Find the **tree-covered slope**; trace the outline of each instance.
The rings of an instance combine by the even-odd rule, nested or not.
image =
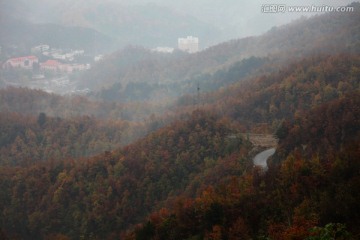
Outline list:
[[[124,148],[86,160],[67,160],[50,164],[35,164],[27,168],[1,168],[3,189],[2,202],[3,222],[2,229],[5,234],[12,237],[28,238],[81,237],[100,239],[106,238],[115,239],[151,214],[150,222],[129,235],[147,239],[153,235],[161,239],[212,238],[219,236],[231,239],[268,236],[274,239],[305,238],[310,228],[332,222],[344,223],[352,233],[356,235],[357,212],[352,212],[346,219],[346,208],[333,214],[331,210],[334,206],[328,198],[343,189],[338,201],[343,201],[351,207],[357,200],[357,195],[349,195],[357,185],[356,177],[358,152],[358,87],[357,56],[340,55],[314,58],[301,61],[288,67],[280,72],[261,77],[244,85],[256,92],[246,95],[242,94],[243,88],[230,89],[227,94],[219,92],[212,104],[196,107],[218,112],[218,116],[197,110],[191,115],[184,114],[181,119]],[[266,174],[251,170],[252,163],[249,157],[250,144],[236,134],[253,125],[249,122],[262,123],[265,116],[282,128],[277,132],[280,140],[276,158]],[[278,116],[256,110],[261,115],[251,116],[251,107],[258,109],[267,109],[272,102],[294,106]],[[336,178],[339,184],[326,184]]]
[[[128,143],[134,139],[145,134],[145,129],[143,125],[125,121],[117,120],[99,120],[92,117],[85,116],[68,119],[49,117],[45,113],[41,113],[37,116],[25,115],[9,112],[0,112],[0,166],[28,166],[40,162],[50,162],[63,159],[87,157],[92,156],[116,149]]]
[[[317,55],[294,62],[276,72],[272,73],[264,74],[259,77],[249,79],[245,81],[240,81],[230,86],[211,93],[201,95],[199,104],[193,105],[197,102],[198,96],[185,96],[179,99],[174,112],[180,113],[188,111],[197,106],[208,110],[217,112],[243,124],[250,130],[256,131],[256,126],[266,126],[274,131],[284,119],[289,119],[323,103],[340,97],[348,93],[359,92],[359,80],[360,58],[356,55],[341,54],[337,55]]]
[[[360,155],[359,148],[360,131],[359,126],[360,113],[359,109],[360,95],[356,93],[324,104],[302,115],[297,117],[295,121],[284,126],[279,137],[278,155],[265,173],[256,169],[239,176],[235,176],[230,184],[225,185],[217,184],[208,186],[196,199],[186,198],[179,199],[176,205],[169,209],[163,209],[152,214],[144,224],[137,227],[135,231],[128,234],[126,239],[272,239],[276,240],[299,239],[358,239],[360,234],[358,226],[360,219],[358,203],[360,196],[357,190],[360,186],[359,175],[360,168],[359,159]]]
[[[0,112],[14,112],[26,115],[31,115],[36,116],[42,112],[49,116],[55,117],[68,118],[87,116],[92,116],[101,119],[116,119],[130,121],[139,121],[145,119],[153,113],[159,113],[163,111],[164,106],[144,102],[140,103],[135,102],[126,104],[105,102],[92,100],[84,96],[59,96],[61,95],[47,93],[41,90],[37,90],[25,88],[6,87],[8,88],[0,89]]]
[[[228,174],[238,174],[244,171],[248,164],[246,158],[250,145],[244,140],[240,138],[228,138],[228,134],[235,134],[236,130],[231,127],[227,121],[219,119],[213,115],[201,112],[194,112],[190,120],[184,121],[179,121],[152,134],[124,148],[111,153],[106,153],[92,159],[76,161],[70,159],[62,162],[54,162],[50,164],[35,164],[26,168],[19,167],[15,168],[1,167],[1,227],[7,236],[13,239],[19,238],[24,239],[46,239],[59,234],[75,239],[86,238],[102,239],[106,238],[115,239],[124,231],[132,225],[142,221],[147,214],[163,206],[169,205],[181,193],[187,196],[195,196],[206,184],[214,182],[229,182]]]

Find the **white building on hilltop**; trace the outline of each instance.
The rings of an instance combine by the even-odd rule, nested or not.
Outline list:
[[[178,41],[178,48],[183,51],[185,51],[189,53],[195,53],[199,51],[199,39],[196,37],[191,36],[187,36],[187,38],[179,38]]]
[[[174,48],[168,47],[158,47],[151,49],[152,52],[167,53],[172,53],[174,52]]]

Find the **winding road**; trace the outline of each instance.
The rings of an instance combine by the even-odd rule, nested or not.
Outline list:
[[[271,148],[261,152],[254,157],[253,160],[254,165],[262,167],[265,171],[267,168],[267,159],[274,154],[276,149],[275,148]]]

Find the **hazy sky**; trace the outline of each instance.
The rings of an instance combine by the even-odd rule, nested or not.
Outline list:
[[[176,8],[179,11],[196,16],[202,20],[211,23],[217,27],[226,29],[229,28],[237,34],[242,36],[259,34],[267,30],[276,25],[282,25],[287,23],[302,16],[310,16],[315,14],[313,13],[264,13],[261,11],[263,4],[284,4],[288,6],[345,6],[355,1],[351,0],[330,0],[279,0],[253,0],[249,1],[231,0],[184,0],[180,1],[164,0],[138,0],[138,2],[154,2]]]
[[[31,10],[38,13],[42,11],[51,14],[47,8],[41,6],[49,5],[54,6],[84,6],[84,7],[99,3],[112,2],[120,3],[124,5],[144,5],[152,3],[174,9],[183,14],[191,15],[207,23],[209,23],[221,29],[230,29],[234,34],[249,35],[258,34],[271,28],[272,26],[284,24],[303,15],[308,16],[312,14],[306,13],[262,13],[261,10],[263,4],[285,4],[288,6],[306,6],[310,5],[321,6],[325,5],[334,6],[343,6],[355,1],[351,0],[295,0],[253,0],[249,1],[233,0],[181,0],[177,1],[173,0],[34,0],[30,1],[26,0],[19,0],[31,5],[35,5],[34,3],[38,2],[37,7]],[[0,0],[1,1],[14,1],[12,0]]]
[[[60,20],[53,20],[59,15],[63,22],[66,15],[61,15],[69,9],[90,8],[99,4],[104,4],[108,2],[122,6],[135,5],[147,6],[149,4],[153,4],[161,6],[186,16],[193,17],[217,29],[222,31],[223,35],[219,40],[223,41],[235,38],[239,38],[254,35],[258,35],[270,29],[274,26],[283,25],[302,16],[310,16],[317,13],[305,13],[307,12],[293,13],[288,12],[282,13],[265,13],[261,11],[264,4],[284,4],[287,6],[340,6],[345,6],[355,1],[349,0],[278,0],[253,0],[249,1],[233,0],[132,0],[31,0],[0,0],[0,3],[4,3],[15,5],[26,5],[18,8],[23,12],[21,14],[29,16],[31,19],[44,22],[48,21],[52,22]],[[70,23],[82,25],[75,20]]]
[[[263,13],[261,10],[263,4],[285,4],[288,6],[321,6],[325,5],[332,6],[341,6],[348,5],[355,0],[268,0],[252,0],[248,1],[236,0],[179,0],[181,1],[170,0],[108,0],[111,1],[121,2],[125,4],[144,4],[153,3],[174,9],[182,13],[191,15],[205,22],[210,23],[220,29],[228,31],[231,36],[228,37],[242,37],[250,35],[256,35],[268,30],[275,25],[281,25],[289,22],[302,16],[310,16],[314,14],[306,13]]]

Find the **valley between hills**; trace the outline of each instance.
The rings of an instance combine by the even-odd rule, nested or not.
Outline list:
[[[360,3],[353,3],[354,13],[327,13],[297,20],[283,26],[275,27],[261,35],[227,41],[192,54],[180,52],[169,54],[154,52],[141,46],[129,46],[107,55],[89,69],[73,76],[72,81],[91,90],[87,94],[66,96],[23,87],[8,86],[0,88],[0,239],[47,239],[56,240],[79,239],[123,239],[127,240],[164,239],[180,240],[213,239],[301,240],[359,239],[360,235],[360,47]],[[17,69],[11,71],[1,68],[0,73],[0,87],[6,76],[23,76],[27,72]],[[266,149],[272,150],[259,162],[253,158]]]

